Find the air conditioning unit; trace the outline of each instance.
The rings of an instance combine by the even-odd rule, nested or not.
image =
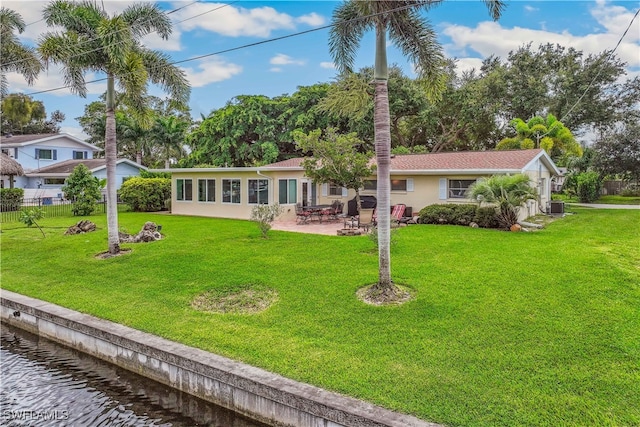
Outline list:
[[[564,214],[564,202],[562,201],[554,200],[550,202],[549,209],[549,213],[552,214]]]

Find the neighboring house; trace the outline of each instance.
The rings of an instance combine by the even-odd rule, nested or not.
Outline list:
[[[78,164],[83,163],[92,171],[93,175],[101,179],[106,177],[105,159],[94,159],[94,152],[102,151],[100,148],[68,134],[35,134],[33,135],[5,135],[0,137],[0,150],[21,164],[26,175],[15,178],[15,187],[25,189],[25,198],[44,197],[58,197],[65,180]],[[117,188],[119,188],[124,177],[139,175],[139,171],[146,168],[132,161],[120,159],[117,165]],[[9,187],[8,177],[2,176],[2,186]]]
[[[284,216],[295,218],[295,204],[330,204],[334,199],[346,202],[356,196],[354,191],[327,183],[315,183],[305,177],[301,157],[259,167],[170,169],[164,170],[172,173],[172,213],[179,214],[246,219],[250,217],[251,208],[257,204],[271,204],[277,202],[285,208]],[[559,170],[543,149],[524,150],[399,155],[393,156],[391,160],[391,205],[401,203],[413,208],[414,214],[427,205],[447,203],[474,203],[465,197],[467,188],[479,178],[499,174],[509,174],[524,173],[531,177],[531,185],[538,190],[539,200],[530,202],[521,209],[521,219],[545,210],[551,194],[551,178],[559,174]],[[375,195],[377,183],[373,175],[361,191],[362,195]]]

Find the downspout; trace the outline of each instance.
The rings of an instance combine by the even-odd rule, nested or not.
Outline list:
[[[264,177],[265,178],[270,181],[270,187],[274,189],[273,191],[269,192],[269,203],[270,205],[273,204],[273,194],[275,190],[275,188],[273,185],[273,178],[263,174],[260,170],[257,170],[256,172],[258,176]]]

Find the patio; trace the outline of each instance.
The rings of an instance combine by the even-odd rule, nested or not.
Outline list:
[[[342,219],[338,220],[309,221],[305,223],[299,223],[294,219],[289,220],[277,220],[272,225],[273,230],[287,231],[312,234],[331,235],[337,235],[337,230],[342,229],[344,223]]]

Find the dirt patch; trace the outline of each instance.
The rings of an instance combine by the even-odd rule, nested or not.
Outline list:
[[[356,293],[358,299],[368,304],[377,306],[400,305],[405,303],[413,299],[415,295],[415,290],[405,286],[392,284],[390,287],[382,287],[378,283],[366,286],[359,289]]]
[[[131,251],[131,249],[121,249],[117,254],[113,254],[109,252],[104,252],[100,253],[95,256],[96,259],[107,259],[123,255],[128,255]]]
[[[192,300],[191,305],[196,310],[213,313],[230,314],[255,314],[264,311],[277,302],[278,298],[278,294],[276,290],[265,286],[257,285],[246,285],[217,289],[213,289],[198,295]]]

